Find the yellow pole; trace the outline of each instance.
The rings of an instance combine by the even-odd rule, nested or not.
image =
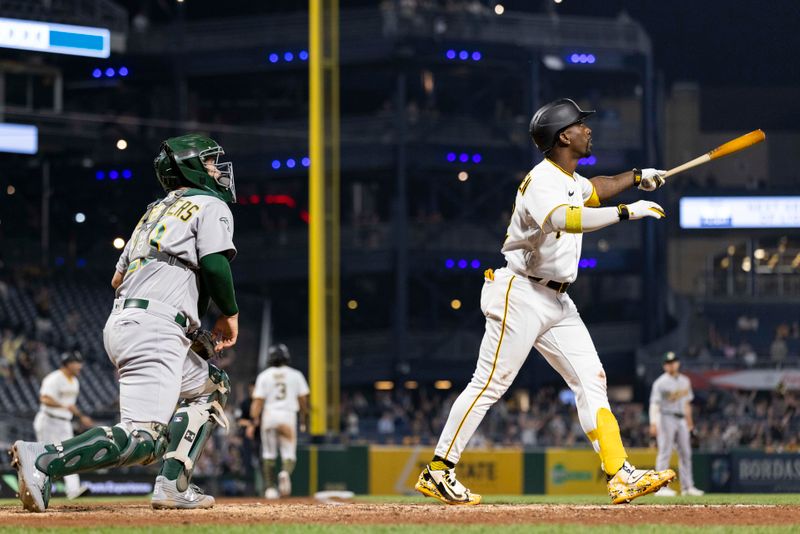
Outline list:
[[[338,428],[339,366],[339,115],[338,0],[309,0],[309,155],[311,160],[309,174],[309,372],[312,405],[310,430],[312,435],[320,436]]]

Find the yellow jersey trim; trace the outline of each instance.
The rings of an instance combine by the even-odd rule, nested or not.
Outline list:
[[[557,164],[550,159],[549,158],[545,158],[545,160],[552,164],[554,166],[560,171],[564,174],[572,179],[572,180],[577,181],[573,174],[568,173],[567,171]]]
[[[590,197],[584,202],[584,206],[589,207],[600,207],[601,203],[595,187],[592,183],[592,192]]]

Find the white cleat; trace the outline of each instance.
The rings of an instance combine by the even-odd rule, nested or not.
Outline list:
[[[190,483],[188,489],[182,492],[177,489],[176,482],[168,479],[162,475],[158,475],[155,482],[153,494],[151,500],[151,507],[154,509],[187,509],[210,508],[214,506],[215,502],[214,497],[204,494],[202,490],[197,486]]]
[[[278,489],[281,497],[286,497],[290,495],[292,490],[290,475],[287,471],[283,470],[278,473]]]
[[[481,495],[473,493],[457,480],[454,468],[443,470],[431,470],[430,466],[426,466],[419,476],[415,488],[417,491],[428,497],[434,498],[446,504],[453,505],[479,505],[482,499]]]
[[[76,492],[72,493],[67,493],[66,497],[70,500],[74,500],[78,498],[88,491],[89,487],[85,485],[81,485]]]
[[[44,512],[47,508],[50,496],[51,485],[49,476],[38,469],[35,464],[37,458],[46,451],[44,443],[26,442],[18,440],[13,445],[9,452],[12,458],[11,465],[17,470],[18,478],[18,496],[23,505],[24,509],[30,512]]]
[[[264,497],[269,500],[276,500],[280,498],[279,490],[273,487],[271,487],[266,489]]]
[[[654,496],[659,497],[673,497],[677,496],[677,492],[674,490],[666,486],[664,486],[654,494]]]
[[[705,492],[695,487],[688,487],[690,488],[683,489],[681,493],[683,496],[687,496],[698,497],[702,496],[706,493]]]

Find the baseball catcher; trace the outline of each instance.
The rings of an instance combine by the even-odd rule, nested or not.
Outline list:
[[[51,479],[105,468],[148,464],[163,458],[164,462],[155,482],[151,504],[153,508],[208,508],[215,502],[191,482],[193,469],[215,427],[228,427],[224,411],[230,386],[227,374],[205,360],[223,349],[235,345],[238,334],[238,310],[229,262],[234,258],[233,219],[228,203],[236,202],[232,164],[218,162],[224,151],[216,141],[200,135],[191,134],[164,140],[154,163],[156,174],[167,196],[150,204],[134,230],[119,259],[111,284],[117,295],[103,332],[105,349],[118,371],[120,387],[120,423],[111,427],[97,426],[75,437],[57,442],[14,442],[11,461],[18,472],[20,500],[27,511],[42,512],[48,507]],[[211,333],[195,333],[211,299],[222,312]]]

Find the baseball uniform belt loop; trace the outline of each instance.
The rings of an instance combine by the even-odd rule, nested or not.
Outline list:
[[[172,308],[170,307],[147,299],[135,298],[125,298],[122,308],[136,308],[146,310],[149,308],[163,308],[159,311],[163,312],[167,315],[171,316],[174,310],[166,311],[166,308]],[[174,322],[183,328],[186,328],[188,323],[186,316],[178,311],[173,318]]]
[[[566,282],[559,282],[551,280],[545,280],[539,277],[528,276],[529,279],[535,282],[545,286],[559,293],[565,293],[571,284],[572,283]]]

